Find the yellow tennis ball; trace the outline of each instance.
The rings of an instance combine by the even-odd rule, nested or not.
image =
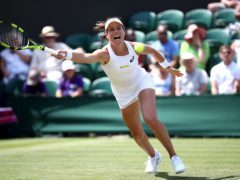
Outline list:
[[[144,44],[140,43],[136,43],[134,46],[134,50],[138,53],[142,53],[144,49]]]

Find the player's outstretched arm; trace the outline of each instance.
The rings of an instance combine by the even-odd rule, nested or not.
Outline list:
[[[55,57],[61,60],[66,59],[71,60],[78,63],[94,63],[99,62],[104,64],[109,58],[108,59],[108,54],[105,50],[102,49],[98,50],[97,50],[92,53],[89,53],[73,52],[63,50],[59,50],[57,55]]]
[[[139,43],[133,43],[134,48],[137,53],[140,54],[148,54],[152,55],[155,60],[167,71],[175,76],[180,77],[183,75],[180,71],[176,69],[171,67],[169,63],[168,63],[163,55],[159,52],[150,46],[145,44]]]

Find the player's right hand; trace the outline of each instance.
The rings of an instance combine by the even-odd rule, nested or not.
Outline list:
[[[67,52],[68,51],[62,50],[58,50],[58,54],[54,56],[57,57],[55,58],[62,60],[66,58]]]

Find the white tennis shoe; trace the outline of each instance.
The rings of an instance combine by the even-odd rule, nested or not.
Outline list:
[[[176,174],[183,173],[185,170],[185,166],[180,158],[181,157],[179,157],[176,155],[171,158],[172,165],[174,169]]]
[[[155,151],[155,156],[153,157],[148,157],[148,159],[146,163],[145,173],[156,173],[157,171],[158,165],[161,160],[162,160],[162,156],[156,149]]]

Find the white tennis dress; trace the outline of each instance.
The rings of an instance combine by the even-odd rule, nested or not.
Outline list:
[[[141,68],[138,64],[138,56],[135,51],[131,44],[127,41],[124,42],[127,46],[128,50],[128,54],[124,56],[117,56],[112,49],[110,43],[106,46],[108,50],[110,57],[110,61],[106,64],[102,65],[102,68],[109,78],[111,82],[111,88],[120,108],[122,109],[126,107],[137,100],[138,100],[138,96],[141,91],[148,88],[154,89],[154,83],[152,78],[149,73],[144,70],[146,69]]]

